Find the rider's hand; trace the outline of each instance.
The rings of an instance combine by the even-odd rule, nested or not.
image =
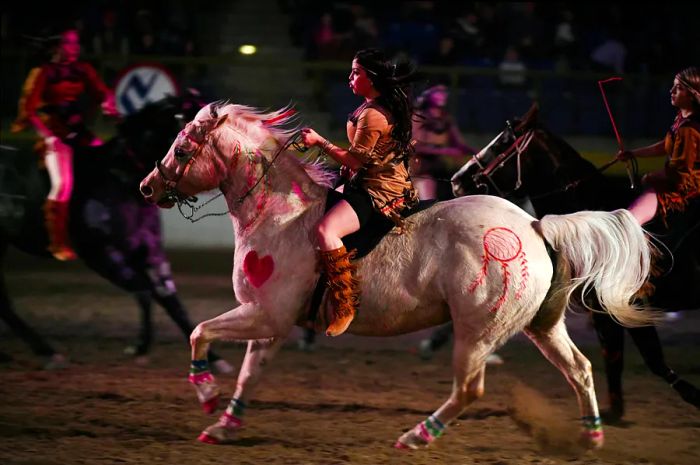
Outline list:
[[[323,139],[316,131],[312,129],[307,127],[301,129],[301,137],[303,144],[307,147],[312,147],[320,144]]]
[[[355,172],[349,167],[345,165],[341,165],[340,170],[340,176],[345,179],[350,179],[354,176]]]
[[[115,101],[113,96],[106,98],[101,104],[101,108],[104,115],[111,116],[119,116],[119,113],[116,107]]]
[[[616,156],[616,159],[620,161],[626,161],[631,159],[635,157],[632,151],[628,150],[619,150]]]

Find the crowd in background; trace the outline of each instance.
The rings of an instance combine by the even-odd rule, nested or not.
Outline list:
[[[444,68],[432,71],[425,85],[443,83],[453,87],[455,116],[468,131],[489,132],[500,128],[504,118],[520,114],[534,98],[543,104],[545,121],[560,133],[609,134],[609,123],[602,109],[595,81],[576,79],[588,72],[656,77],[657,81],[641,82],[632,76],[625,80],[624,95],[611,95],[611,103],[625,132],[636,135],[655,135],[668,118],[667,76],[699,61],[694,46],[700,36],[694,17],[672,3],[642,3],[632,7],[616,2],[589,4],[573,2],[513,2],[371,1],[276,0],[280,10],[288,17],[290,39],[308,61],[348,62],[357,50],[375,46],[395,57],[406,56],[428,70],[430,65]],[[85,0],[71,3],[71,10],[80,12],[77,26],[81,36],[83,55],[90,61],[102,56],[183,56],[206,55],[217,35],[209,32],[215,11],[221,11],[222,3],[197,4],[183,0]],[[56,31],[40,27],[45,24],[56,26],[56,19],[65,15],[65,4],[47,4],[39,14],[30,3],[14,5],[2,14],[3,50],[26,51],[32,47],[32,37],[43,37]],[[332,114],[331,126],[341,128],[355,100],[347,92],[346,75],[325,72],[315,75],[317,107]],[[207,65],[187,66],[181,64],[168,64],[184,83],[216,95]],[[124,64],[109,59],[101,68],[104,80],[111,83]],[[538,77],[527,71],[550,71]],[[3,88],[3,93],[12,96],[14,91]],[[663,77],[663,85],[655,84]]]
[[[40,48],[42,40],[57,33],[56,29],[69,26],[61,23],[68,21],[80,31],[83,53],[90,55],[173,55],[178,56],[198,54],[192,3],[184,0],[158,0],[132,1],[98,0],[91,2],[86,2],[79,8],[74,5],[72,10],[81,12],[63,20],[66,16],[66,6],[62,4],[41,6],[43,11],[39,14],[33,11],[31,5],[15,5],[3,14],[2,40],[8,49],[25,50],[32,47]]]
[[[278,0],[279,6],[290,18],[290,34],[293,44],[303,48],[308,60],[347,60],[359,49],[375,45],[391,54],[405,54],[423,65],[487,67],[494,68],[499,66],[549,70],[583,70],[662,74],[676,70],[693,60],[687,55],[700,35],[693,14],[684,14],[672,3],[643,3],[632,7],[616,2],[596,4],[595,8],[583,2],[512,2],[366,1]],[[190,2],[183,0],[157,0],[135,1],[98,0],[84,3],[78,25],[86,54],[134,54],[187,55],[198,54],[195,16],[203,12]],[[3,15],[3,40],[8,47],[24,48],[28,35],[41,35],[40,20],[30,5],[17,5]],[[60,15],[64,5],[44,6],[41,17],[50,19]]]
[[[294,17],[290,33],[295,44],[303,48],[309,60],[346,59],[357,49],[369,46],[377,46],[391,53],[406,53],[421,64],[448,66],[496,67],[503,63],[508,67],[524,67],[528,69],[604,71],[661,74],[674,71],[688,63],[689,44],[697,43],[698,32],[693,15],[683,14],[674,4],[658,2],[630,6],[611,2],[592,5],[584,2],[512,2],[364,1],[326,2],[318,0],[288,0],[283,3],[287,12]]]

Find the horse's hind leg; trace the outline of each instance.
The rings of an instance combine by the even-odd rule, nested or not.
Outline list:
[[[474,351],[474,344],[460,339],[456,336],[453,352],[453,368],[454,374],[452,394],[448,400],[435,412],[425,420],[401,436],[395,444],[395,447],[403,449],[408,448],[415,449],[427,446],[441,435],[448,424],[459,416],[469,404],[481,397],[484,392],[485,360],[489,353],[488,349],[480,351]]]
[[[50,369],[63,368],[67,363],[66,358],[55,350],[50,344],[37,333],[15,312],[13,304],[9,297],[5,283],[4,273],[0,272],[0,317],[16,335],[28,344],[34,354],[47,360],[44,369]]]
[[[146,356],[150,351],[152,344],[153,337],[152,314],[152,299],[149,291],[141,291],[132,293],[138,304],[140,312],[140,328],[137,340],[135,344],[127,346],[124,351],[128,355],[132,355],[136,357],[137,363],[144,363],[147,361]]]
[[[199,436],[199,441],[211,444],[220,444],[234,440],[238,431],[243,425],[242,417],[254,389],[258,384],[264,367],[274,356],[283,344],[285,338],[276,338],[270,341],[249,341],[246,354],[237,380],[236,390],[226,410],[220,417],[218,421],[205,429]]]
[[[563,373],[569,383],[576,392],[582,418],[583,428],[581,440],[587,447],[598,448],[602,447],[604,440],[603,432],[596,399],[591,365],[589,361],[577,348],[571,340],[567,332],[563,319],[560,319],[554,326],[546,330],[539,330],[535,328],[529,328],[525,331],[528,336],[538,347],[546,358]]]

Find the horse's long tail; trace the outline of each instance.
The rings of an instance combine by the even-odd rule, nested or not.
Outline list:
[[[590,291],[594,291],[601,309],[625,326],[642,326],[651,324],[658,319],[658,314],[633,302],[633,297],[645,282],[650,271],[652,247],[644,231],[628,210],[620,209],[612,212],[586,211],[565,215],[546,215],[537,224],[537,228],[563,261],[557,268],[557,274],[570,273],[569,280],[564,276],[555,276],[556,291],[563,293],[557,296],[567,306],[575,290],[580,289],[580,301],[588,307],[583,297]]]

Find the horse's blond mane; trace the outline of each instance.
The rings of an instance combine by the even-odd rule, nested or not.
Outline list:
[[[228,115],[225,125],[235,131],[241,139],[242,145],[250,147],[259,147],[271,137],[280,145],[286,144],[289,139],[294,136],[299,129],[298,118],[291,104],[278,110],[269,112],[245,105],[231,104],[223,102],[215,102],[204,107],[197,115],[195,120],[201,122],[211,118],[211,106],[215,105],[218,116]],[[331,188],[334,184],[337,175],[328,169],[325,163],[319,159],[291,157],[299,163],[313,182],[327,188]],[[294,123],[290,128],[281,127]]]

